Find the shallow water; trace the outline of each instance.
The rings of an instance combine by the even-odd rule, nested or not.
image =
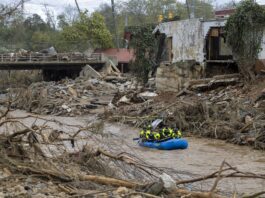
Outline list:
[[[189,145],[189,149],[183,150],[163,151],[141,147],[135,142],[132,139],[138,136],[138,129],[117,123],[105,123],[104,132],[104,144],[114,152],[118,153],[123,152],[131,153],[151,164],[158,167],[164,167],[173,169],[180,173],[182,178],[198,177],[204,175],[206,175],[218,170],[223,160],[236,167],[240,170],[246,172],[252,172],[265,174],[265,152],[263,151],[253,150],[252,148],[239,146],[226,143],[224,141],[209,139],[188,137]],[[223,191],[231,193],[238,192],[252,193],[261,191],[265,189],[265,181],[257,179],[240,179],[231,178],[221,180],[218,187]],[[64,123],[76,125],[76,124],[85,126],[89,123],[96,120],[96,117],[87,116],[77,117],[67,117],[41,116],[46,118],[59,120]],[[192,188],[196,186],[204,190],[210,190],[214,181],[208,182],[201,182],[197,185],[193,184],[185,187]],[[52,127],[66,131],[70,133],[74,133],[74,129],[68,127],[64,128],[61,126],[55,124],[51,124]],[[28,114],[21,111],[15,111],[11,113],[15,116],[24,116]],[[36,119],[29,118],[23,121],[28,125],[31,125]],[[93,140],[83,141],[79,141],[79,147],[93,141]],[[37,124],[42,124],[44,121],[38,121]]]

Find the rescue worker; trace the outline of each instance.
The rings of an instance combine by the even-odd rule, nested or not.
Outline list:
[[[168,129],[164,127],[161,131],[161,133],[163,137],[164,138],[168,138],[169,136],[169,130]]]
[[[151,141],[154,140],[154,134],[155,133],[151,132],[151,130],[146,130],[145,136],[146,140],[150,141],[151,139]]]
[[[176,128],[175,131],[177,138],[181,138],[182,137],[182,133],[180,129]]]
[[[175,134],[173,129],[172,128],[168,128],[169,133],[169,137],[174,138],[175,138]]]
[[[147,140],[147,136],[149,138],[151,137],[149,137],[151,132],[151,127],[152,129],[151,125],[150,125],[143,127],[143,128],[140,132],[140,133],[139,137],[143,140]],[[147,131],[150,131],[150,134],[149,132]],[[146,135],[147,132],[149,133],[147,134]]]
[[[143,128],[140,132],[140,138],[145,138],[146,128]]]
[[[161,139],[161,136],[159,132],[153,132],[154,134],[154,139],[158,141],[159,140]]]

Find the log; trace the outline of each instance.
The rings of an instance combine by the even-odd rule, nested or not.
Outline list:
[[[78,176],[81,181],[89,181],[94,182],[99,184],[108,185],[119,187],[125,187],[133,189],[140,186],[144,186],[141,184],[132,182],[118,179],[101,176],[91,175],[80,175]]]

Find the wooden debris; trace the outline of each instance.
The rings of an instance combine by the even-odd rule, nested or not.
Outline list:
[[[196,80],[190,80],[188,84],[188,89],[200,91],[209,90],[213,89],[220,86],[234,85],[240,81],[240,75],[238,74],[231,74],[229,75],[224,75],[214,76],[213,78],[209,78]]]

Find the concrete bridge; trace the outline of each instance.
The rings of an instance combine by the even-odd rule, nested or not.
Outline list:
[[[56,80],[66,76],[70,77],[74,77],[79,74],[79,73],[85,65],[89,65],[93,67],[93,68],[97,70],[103,67],[106,62],[102,53],[93,53],[89,56],[79,53],[60,53],[52,55],[37,53],[20,54],[16,53],[10,53],[8,54],[0,54],[0,70],[42,70],[43,72],[44,79],[49,80]]]

